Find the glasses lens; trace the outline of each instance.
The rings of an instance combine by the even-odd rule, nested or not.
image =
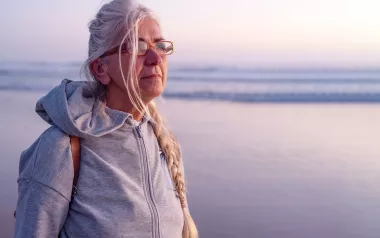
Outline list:
[[[148,49],[149,48],[147,43],[144,41],[138,41],[138,55],[144,55]]]
[[[158,54],[162,54],[167,55],[171,54],[173,51],[173,46],[172,42],[164,41],[159,41],[161,42],[156,42],[155,44],[155,48]]]

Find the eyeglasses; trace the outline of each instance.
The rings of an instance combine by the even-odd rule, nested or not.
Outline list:
[[[151,44],[146,42],[142,40],[139,40],[138,43],[137,54],[138,56],[142,56],[146,54],[149,49],[152,48],[156,51],[156,53],[162,56],[172,54],[174,51],[174,45],[172,41],[161,40],[153,43]],[[119,52],[119,48],[120,46],[117,46],[108,51],[101,56],[102,57],[108,56]],[[126,43],[122,43],[124,44],[121,44],[121,53],[131,53],[131,51],[130,46]]]

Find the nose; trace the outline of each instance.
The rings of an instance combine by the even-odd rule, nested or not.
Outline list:
[[[145,63],[147,66],[155,66],[161,63],[162,62],[162,58],[155,50],[151,49],[150,49],[146,52],[146,56]]]

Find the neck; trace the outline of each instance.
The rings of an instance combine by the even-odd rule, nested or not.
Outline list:
[[[106,104],[108,107],[112,109],[122,111],[131,114],[134,120],[139,121],[142,119],[143,115],[134,107],[129,98],[127,94],[127,93],[110,83],[107,87]]]

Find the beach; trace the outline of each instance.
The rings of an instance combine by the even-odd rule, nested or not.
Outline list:
[[[157,104],[181,142],[185,163],[190,209],[200,233],[200,237],[211,238],[250,237],[259,238],[378,238],[380,233],[380,104],[341,104],[289,103],[285,104],[224,102],[218,101],[167,99]],[[2,134],[0,138],[1,163],[0,170],[0,237],[12,237],[14,220],[13,215],[17,200],[17,180],[19,156],[48,126],[34,111],[35,102],[45,92],[31,91],[4,90],[0,92],[1,105],[0,130]]]

